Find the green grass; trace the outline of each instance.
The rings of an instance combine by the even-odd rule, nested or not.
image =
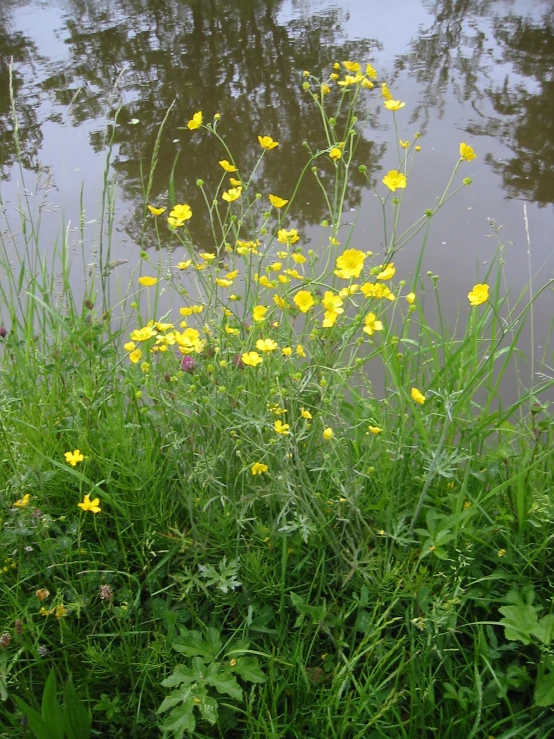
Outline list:
[[[442,311],[437,276],[425,274],[424,250],[434,213],[471,181],[462,179],[464,158],[453,152],[453,173],[436,206],[405,234],[397,234],[398,215],[408,187],[416,141],[389,165],[408,175],[408,186],[392,193],[381,183],[371,182],[383,205],[385,253],[353,256],[363,263],[356,278],[336,276],[337,258],[357,245],[356,231],[341,227],[342,208],[352,169],[365,169],[356,159],[356,116],[362,94],[376,104],[379,96],[357,83],[322,95],[317,81],[308,76],[303,93],[320,107],[328,148],[308,153],[303,177],[317,176],[330,208],[319,250],[309,251],[290,232],[298,186],[281,209],[256,196],[256,169],[280,150],[262,150],[253,173],[243,173],[217,131],[217,118],[190,135],[213,136],[221,158],[233,162],[244,189],[229,205],[221,195],[231,187],[224,171],[214,191],[201,182],[212,231],[212,260],[199,256],[186,221],[169,231],[165,218],[180,200],[171,181],[168,212],[155,216],[147,212],[157,152],[145,177],[145,233],[173,248],[139,254],[128,289],[118,294],[110,267],[114,194],[107,141],[102,248],[80,303],[72,289],[72,266],[64,236],[47,261],[40,248],[40,217],[22,203],[17,215],[4,207],[1,234],[19,227],[20,251],[1,241],[1,318],[7,331],[0,350],[0,539],[1,573],[0,722],[6,737],[29,736],[14,696],[38,708],[52,667],[62,685],[71,673],[80,697],[92,711],[94,737],[158,737],[166,725],[168,736],[291,738],[545,738],[554,734],[554,663],[552,652],[553,425],[544,397],[553,380],[524,384],[518,342],[532,320],[534,302],[552,283],[512,301],[504,286],[501,258],[488,271],[489,300],[461,311],[454,331]],[[412,240],[422,251],[417,269],[408,279],[377,277]],[[371,286],[342,295],[326,328],[321,301],[355,284]],[[131,333],[150,321],[175,323],[128,347]],[[175,669],[184,681],[182,713],[170,714]],[[518,393],[505,403],[502,382],[515,371]],[[310,292],[314,305],[301,313],[293,300],[301,289]],[[179,329],[179,307],[203,306]],[[286,268],[299,270],[304,279],[277,280]],[[266,352],[255,346],[259,339],[273,339],[278,349]],[[88,496],[102,509],[97,513],[77,507]],[[71,467],[64,455],[76,449],[85,458]],[[374,370],[384,377],[383,391],[369,382]],[[252,320],[257,304],[268,308],[264,321]],[[242,360],[255,351],[264,361],[251,367]],[[157,277],[150,288],[138,285],[138,275]],[[389,286],[389,299],[375,295],[375,285]],[[425,394],[424,404],[413,400],[412,387]],[[288,434],[276,433],[275,421],[288,424]],[[171,294],[172,314],[160,315]],[[253,475],[254,464],[268,465],[264,473]],[[340,159],[328,156],[343,141]]]

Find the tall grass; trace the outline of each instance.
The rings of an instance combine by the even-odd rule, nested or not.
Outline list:
[[[471,181],[461,175],[474,152],[463,144],[437,206],[403,234],[397,229],[403,198],[409,196],[417,139],[403,149],[382,182],[368,181],[383,205],[385,253],[361,252],[355,229],[342,228],[345,197],[356,159],[356,124],[361,95],[378,104],[374,71],[348,63],[323,82],[306,75],[302,89],[321,113],[327,148],[308,151],[303,176],[294,192],[256,194],[256,170],[280,149],[262,139],[253,172],[243,172],[213,121],[191,115],[191,136],[211,136],[225,164],[215,193],[201,181],[213,237],[213,251],[199,253],[188,230],[189,213],[170,182],[167,210],[160,214],[149,202],[162,127],[145,181],[145,227],[158,236],[159,251],[138,254],[129,291],[111,303],[110,284],[114,194],[110,172],[111,142],[107,143],[101,248],[81,302],[75,296],[66,231],[47,257],[40,247],[40,218],[25,198],[16,215],[3,206],[3,233],[19,231],[17,249],[3,237],[0,254],[3,326],[0,372],[1,588],[0,713],[6,737],[29,735],[13,696],[38,707],[51,667],[62,683],[70,672],[92,714],[94,735],[117,737],[183,736],[209,737],[500,737],[545,738],[554,733],[550,543],[554,534],[552,422],[542,398],[554,381],[544,375],[504,403],[501,384],[522,353],[518,346],[536,301],[552,282],[510,303],[499,261],[490,265],[477,305],[461,310],[455,330],[447,325],[435,276],[425,274],[424,248],[435,212]],[[290,217],[304,177],[316,176],[329,208],[321,251],[307,250]],[[417,272],[400,280],[394,259],[421,238]],[[161,287],[181,308],[163,316]],[[375,369],[384,377],[383,392],[370,380]],[[169,229],[170,252],[160,251]],[[177,678],[186,681],[173,702]],[[438,321],[427,320],[434,300]],[[384,115],[396,116],[394,100]]]

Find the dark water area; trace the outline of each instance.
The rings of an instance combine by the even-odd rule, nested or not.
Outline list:
[[[467,292],[483,275],[501,242],[506,286],[514,301],[533,279],[533,291],[554,275],[554,3],[550,0],[398,0],[392,4],[375,0],[236,0],[2,0],[0,7],[0,188],[5,208],[15,210],[22,191],[10,110],[8,64],[13,57],[13,81],[27,189],[49,201],[42,225],[46,250],[69,219],[76,248],[82,185],[92,246],[99,216],[107,141],[113,133],[113,166],[118,185],[112,258],[136,264],[139,245],[150,247],[153,234],[142,232],[144,205],[143,190],[160,125],[173,103],[164,131],[150,201],[165,204],[174,162],[176,201],[190,203],[194,214],[190,229],[199,246],[209,248],[204,205],[196,180],[217,181],[217,160],[223,156],[210,137],[180,130],[198,109],[208,118],[221,113],[221,130],[245,172],[258,157],[257,135],[269,134],[280,141],[279,155],[266,158],[256,186],[259,191],[289,195],[308,156],[301,142],[306,138],[316,147],[322,137],[319,113],[301,90],[303,70],[325,76],[333,62],[349,59],[372,63],[406,107],[398,113],[401,138],[410,139],[419,131],[422,150],[406,190],[403,217],[406,226],[417,219],[442,191],[457,158],[460,140],[473,146],[478,155],[462,172],[474,179],[435,219],[422,268],[439,275],[445,304],[455,317],[458,303],[467,307]],[[396,163],[396,142],[390,114],[379,105],[360,122],[362,134],[356,157],[378,182]],[[356,174],[348,191],[345,222],[356,222],[355,247],[382,250],[382,231],[377,198]],[[307,179],[294,216],[306,243],[318,244],[321,221],[329,215],[315,181]],[[549,335],[554,309],[554,296],[548,290],[535,305],[534,349],[547,375],[554,363]],[[416,239],[397,260],[400,278],[414,270],[421,244]],[[46,196],[30,187],[36,175],[49,184]],[[527,333],[522,350],[530,352],[531,335]],[[502,225],[498,238],[490,236]]]

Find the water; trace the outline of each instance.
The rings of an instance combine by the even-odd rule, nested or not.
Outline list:
[[[473,145],[479,157],[462,170],[474,181],[435,218],[423,268],[440,276],[443,294],[454,315],[458,302],[466,306],[468,289],[483,275],[498,246],[490,220],[502,226],[507,287],[516,298],[533,276],[535,288],[553,275],[554,191],[554,6],[551,0],[397,0],[388,4],[378,0],[237,0],[2,0],[0,11],[0,133],[2,169],[1,195],[8,208],[15,209],[21,191],[10,119],[7,66],[11,56],[27,183],[35,198],[46,197],[29,186],[38,170],[49,175],[48,210],[43,221],[45,250],[68,221],[75,247],[82,185],[91,244],[100,210],[107,127],[120,109],[114,137],[114,167],[119,185],[112,258],[137,263],[138,242],[153,235],[141,235],[144,172],[148,169],[160,123],[173,100],[156,171],[151,202],[165,203],[176,154],[175,185],[178,201],[190,203],[195,214],[191,226],[196,241],[206,248],[202,198],[195,181],[200,177],[209,182],[222,155],[207,136],[180,130],[196,110],[222,114],[221,132],[231,140],[234,156],[246,170],[257,155],[257,135],[266,132],[280,141],[279,156],[269,157],[257,187],[262,192],[290,193],[306,156],[301,140],[320,141],[318,113],[300,91],[302,69],[318,74],[340,59],[371,61],[406,106],[398,115],[403,139],[420,132],[422,150],[406,191],[404,221],[409,224],[435,203],[457,158],[460,140]],[[390,113],[385,111],[365,123],[357,155],[378,180],[397,163]],[[348,218],[358,222],[354,246],[379,252],[381,228],[375,195],[355,176],[347,198]],[[306,239],[317,239],[325,208],[314,182],[310,182],[295,214]],[[554,301],[549,291],[537,302],[535,314],[535,351],[542,357],[552,317]],[[397,260],[406,277],[415,266],[420,245],[417,241]],[[529,239],[524,226],[524,203],[528,211]],[[523,350],[530,350],[528,333]],[[551,349],[545,358],[552,367]]]

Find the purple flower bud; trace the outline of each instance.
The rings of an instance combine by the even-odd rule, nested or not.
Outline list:
[[[188,355],[184,355],[182,359],[181,364],[181,370],[188,373],[193,374],[195,367],[195,362],[192,356]]]
[[[4,326],[0,326],[0,336],[1,338],[5,338],[7,336],[8,332]]]

